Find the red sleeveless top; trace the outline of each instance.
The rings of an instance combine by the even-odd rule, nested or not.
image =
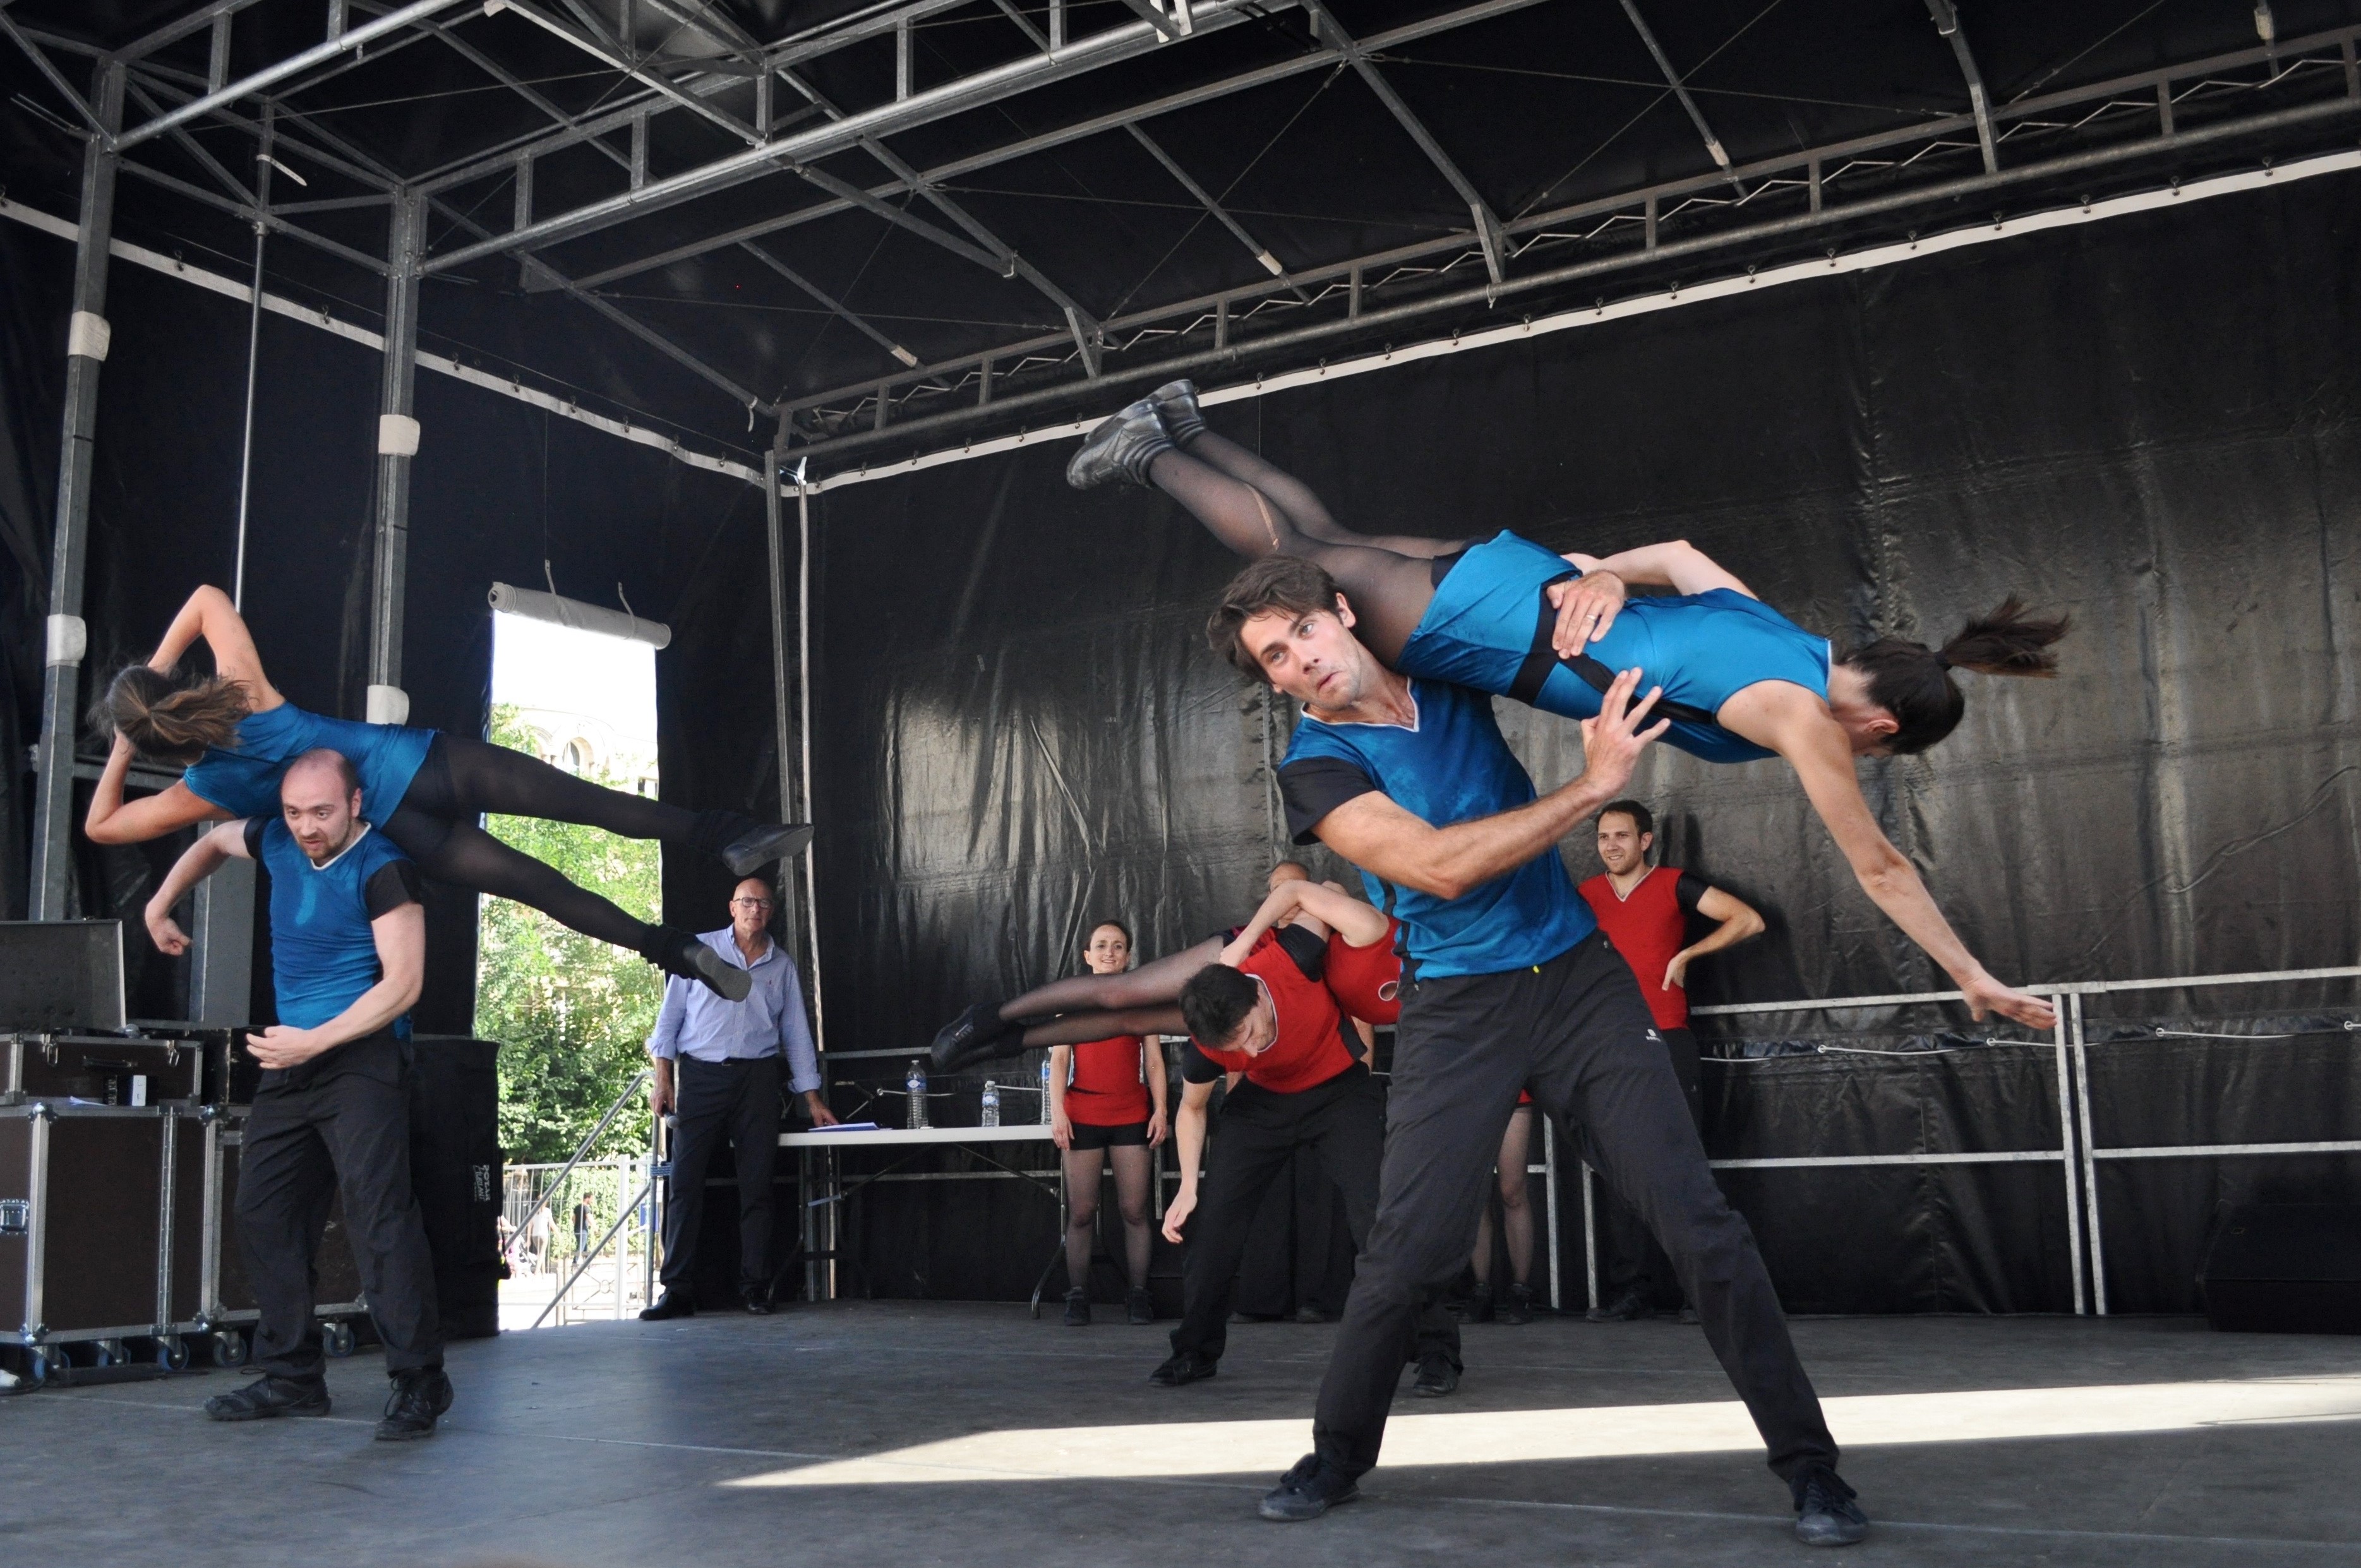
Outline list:
[[[1658,1029],[1685,1028],[1689,1012],[1686,989],[1668,989],[1663,984],[1667,965],[1687,945],[1686,916],[1697,900],[1682,898],[1682,883],[1686,880],[1701,894],[1702,883],[1672,867],[1652,867],[1627,896],[1619,897],[1610,878],[1603,873],[1581,883],[1579,889],[1609,938],[1631,969]]]

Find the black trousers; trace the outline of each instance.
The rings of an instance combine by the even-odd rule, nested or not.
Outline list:
[[[1379,1175],[1386,1138],[1387,1094],[1367,1069],[1357,1063],[1335,1078],[1298,1093],[1277,1093],[1243,1080],[1228,1093],[1216,1117],[1197,1208],[1189,1220],[1183,1270],[1183,1315],[1170,1337],[1174,1351],[1216,1361],[1224,1350],[1236,1277],[1264,1191],[1299,1149],[1312,1150],[1344,1200],[1348,1227],[1356,1250],[1369,1234],[1378,1208]],[[1437,1300],[1400,1336],[1391,1370],[1397,1375],[1407,1354],[1442,1354],[1459,1366],[1458,1328]]]
[[[712,1063],[683,1056],[675,1063],[675,1113],[662,1279],[664,1288],[693,1295],[694,1263],[705,1198],[707,1168],[725,1136],[731,1148],[739,1195],[741,1290],[768,1295],[771,1286],[771,1244],[774,1226],[773,1182],[780,1123],[780,1059],[777,1056]]]
[[[314,1320],[315,1258],[332,1201],[339,1190],[358,1272],[390,1371],[440,1366],[443,1359],[431,1256],[410,1174],[409,1046],[383,1034],[351,1042],[299,1068],[263,1074],[245,1129],[235,1217],[259,1310],[254,1363],[261,1371],[301,1382],[323,1377],[322,1345]]]
[[[1679,1280],[1664,1249],[1656,1243],[1638,1212],[1602,1181],[1597,1215],[1601,1301],[1626,1288],[1636,1288],[1657,1306],[1678,1305]],[[1693,1033],[1685,1027],[1659,1030],[1669,1062],[1688,1102],[1692,1121],[1702,1135],[1701,1055]]]
[[[1546,964],[1502,974],[1444,978],[1406,985],[1394,1061],[1379,1201],[1317,1404],[1314,1442],[1323,1458],[1357,1476],[1376,1464],[1406,1341],[1421,1309],[1442,1293],[1466,1262],[1502,1133],[1521,1085],[1574,1135],[1584,1155],[1640,1212],[1670,1255],[1711,1345],[1765,1440],[1772,1469],[1785,1479],[1813,1462],[1834,1465],[1837,1452],[1750,1230],[1716,1186],[1687,1107],[1628,966],[1597,934]]]

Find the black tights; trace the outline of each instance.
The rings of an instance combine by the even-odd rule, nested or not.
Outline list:
[[[627,837],[702,847],[713,834],[701,814],[589,783],[519,751],[471,739],[438,733],[425,762],[383,830],[429,877],[529,905],[578,932],[628,948],[643,951],[653,927],[611,902],[574,883],[553,868],[498,840],[474,822],[486,812],[590,825]]]
[[[1434,591],[1432,558],[1464,548],[1467,541],[1354,533],[1336,523],[1309,487],[1235,443],[1208,431],[1182,449],[1159,454],[1149,466],[1149,477],[1235,551],[1254,560],[1276,554],[1311,561],[1327,570],[1356,611],[1357,635],[1382,661],[1396,661],[1426,610]]]
[[[1216,936],[1183,950],[1118,974],[1080,976],[1044,984],[1001,1005],[997,1016],[1006,1021],[1068,1014],[1168,1007],[1176,1003],[1186,980],[1216,960],[1227,939]],[[1082,1034],[1072,1044],[1108,1036]]]

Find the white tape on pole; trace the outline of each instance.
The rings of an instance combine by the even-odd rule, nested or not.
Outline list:
[[[46,664],[50,665],[78,665],[84,656],[87,647],[87,623],[78,616],[52,614],[46,619]]]
[[[102,362],[106,359],[111,343],[111,324],[104,317],[88,312],[74,312],[70,318],[68,350],[69,356],[81,356]]]
[[[381,455],[414,456],[420,448],[421,426],[414,417],[398,414],[387,414],[379,416],[377,451]]]
[[[495,582],[490,587],[489,601],[494,609],[529,619],[647,643],[659,650],[667,647],[673,635],[667,624],[546,592]]]
[[[368,723],[400,726],[406,723],[410,711],[411,702],[407,693],[398,686],[372,683],[367,687],[366,718]]]

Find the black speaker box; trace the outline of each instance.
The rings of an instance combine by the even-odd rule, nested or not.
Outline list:
[[[2361,1204],[2246,1204],[2229,1210],[2208,1249],[2201,1278],[2209,1322],[2216,1331],[2361,1334]]]
[[[503,1163],[498,1133],[497,1044],[463,1037],[422,1036],[415,1037],[411,1093],[411,1149],[412,1179],[433,1260],[442,1332],[447,1339],[488,1337],[499,1332],[499,1288],[503,1268],[496,1223],[502,1205]]]

